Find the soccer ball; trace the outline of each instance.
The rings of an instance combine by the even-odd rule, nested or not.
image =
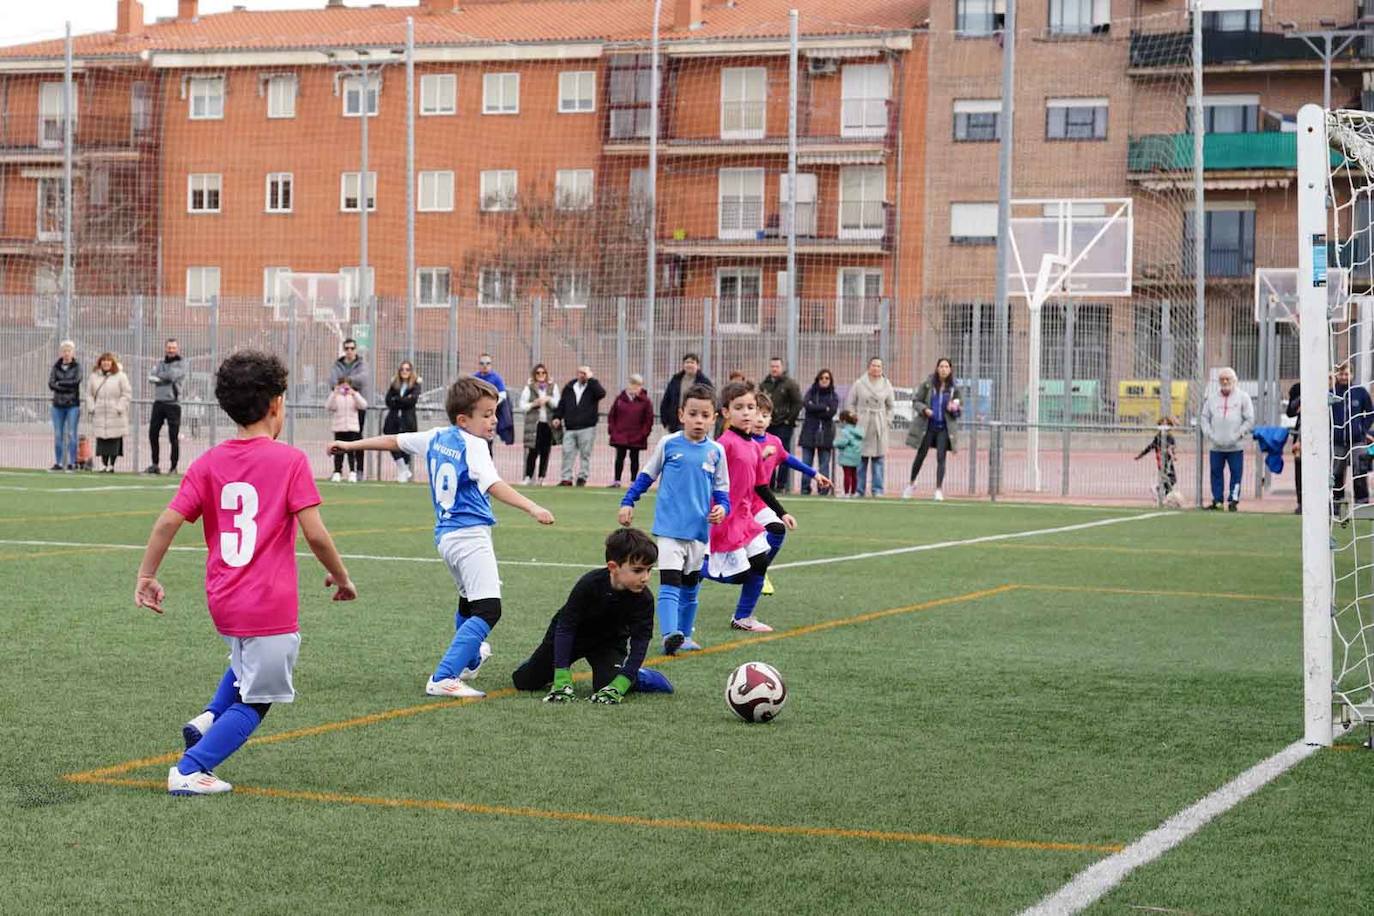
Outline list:
[[[769,722],[781,711],[787,697],[787,688],[779,672],[770,665],[760,662],[750,662],[737,667],[728,678],[725,690],[726,706],[744,722]]]

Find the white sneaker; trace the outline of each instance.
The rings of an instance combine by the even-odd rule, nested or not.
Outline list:
[[[485,697],[485,693],[472,687],[459,678],[447,678],[437,681],[431,678],[426,684],[425,693],[431,696],[459,698],[476,698]]]
[[[469,681],[477,675],[487,659],[491,657],[492,651],[490,644],[484,640],[480,645],[479,652],[479,659],[476,667],[472,668],[464,668],[458,676],[460,680]]]
[[[337,483],[342,481],[342,475],[338,472],[334,472],[330,478],[330,482]]]
[[[908,501],[914,497],[916,490],[916,485],[913,483],[908,485],[903,489],[901,498]]]
[[[210,711],[205,711],[185,723],[182,730],[184,746],[187,750],[196,745],[210,728],[214,721],[214,716]]]
[[[349,483],[357,483],[357,476],[356,472],[350,471],[347,478]]]
[[[753,632],[773,632],[773,628],[759,620],[753,616],[731,620],[731,628]]]
[[[208,772],[198,772],[187,775],[181,774],[175,765],[169,769],[167,785],[169,794],[181,796],[209,795],[226,793],[232,791],[232,785]]]
[[[934,492],[933,496],[933,500],[938,502],[940,501],[944,501],[942,490],[937,488]]]
[[[413,473],[406,464],[400,463],[397,469],[397,475],[396,480],[401,484],[408,483],[413,477]]]
[[[522,478],[521,485],[526,487],[530,486],[531,482],[531,478],[527,476]]]

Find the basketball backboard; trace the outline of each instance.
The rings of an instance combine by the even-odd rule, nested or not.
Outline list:
[[[1034,310],[1048,299],[1063,294],[1096,298],[1131,296],[1132,289],[1133,239],[1133,203],[1125,198],[1025,199],[1012,201],[1009,228],[1011,255],[1008,261],[1010,295],[1023,296]]]
[[[273,301],[274,317],[281,321],[289,321],[293,312],[298,320],[309,320],[338,323],[347,323],[349,315],[345,278],[337,273],[308,273],[282,272],[277,275]]]
[[[1268,317],[1295,325],[1299,324],[1298,281],[1298,268],[1257,268],[1255,272],[1255,321],[1261,321]],[[1331,267],[1327,270],[1328,311],[1331,322],[1342,323],[1348,322],[1349,287],[1349,272],[1343,268]]]

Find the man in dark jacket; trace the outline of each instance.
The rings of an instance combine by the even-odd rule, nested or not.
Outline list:
[[[1368,478],[1370,463],[1366,447],[1371,442],[1370,427],[1374,417],[1374,405],[1369,394],[1362,386],[1350,384],[1350,372],[1348,364],[1343,363],[1336,368],[1330,403],[1332,430],[1332,497],[1333,509],[1339,517],[1345,498],[1345,480],[1347,469],[1354,463],[1353,480],[1354,500],[1357,505],[1367,504],[1369,500]]]
[[[330,376],[330,390],[335,388],[344,380],[366,400],[371,400],[370,378],[364,361],[360,353],[355,339],[347,338],[342,343],[343,354],[333,365]],[[359,431],[366,436],[366,409],[358,410]],[[359,479],[363,479],[360,466]]]
[[[179,342],[174,338],[170,338],[165,342],[164,359],[154,366],[148,378],[149,382],[155,386],[149,429],[151,463],[144,473],[159,475],[160,445],[160,433],[165,422],[168,431],[170,459],[169,474],[176,474],[179,458],[179,430],[181,418],[181,408],[179,402],[181,390],[180,386],[186,375],[185,365],[179,353]]]
[[[770,397],[773,407],[772,420],[767,432],[778,437],[788,452],[792,449],[795,426],[803,405],[799,386],[786,372],[786,368],[782,359],[775,357],[770,360],[769,374],[760,384],[760,389]],[[776,492],[787,492],[790,482],[790,469],[782,463],[775,471],[771,485]]]
[[[679,432],[682,428],[679,417],[682,395],[694,385],[713,387],[712,383],[700,370],[700,361],[696,353],[688,353],[683,358],[681,371],[672,376],[664,392],[659,409],[660,423],[669,432]]]
[[[607,394],[595,377],[590,367],[585,365],[578,368],[576,377],[564,387],[556,412],[555,427],[559,425],[563,428],[561,486],[572,486],[574,479],[574,465],[577,458],[581,457],[581,466],[576,479],[576,486],[585,486],[589,474],[596,427],[599,420],[599,403]]]
[[[1297,505],[1294,514],[1301,514],[1303,501],[1302,494],[1301,421],[1301,389],[1300,382],[1295,382],[1289,389],[1285,411],[1286,416],[1295,420],[1295,424],[1291,432],[1292,442],[1292,452],[1295,467],[1294,476],[1296,483]]]

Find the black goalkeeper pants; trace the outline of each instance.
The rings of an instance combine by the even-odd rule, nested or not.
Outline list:
[[[627,656],[628,645],[611,640],[578,640],[574,643],[571,662],[585,658],[593,669],[593,689],[598,690],[607,685],[618,675]],[[512,674],[513,685],[516,689],[524,691],[539,691],[547,689],[552,683],[554,676],[554,643],[557,618],[550,622],[542,642],[534,651]]]

